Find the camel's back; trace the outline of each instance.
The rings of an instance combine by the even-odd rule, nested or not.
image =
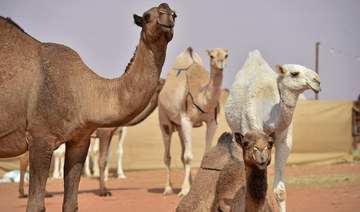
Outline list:
[[[78,54],[70,48],[63,45],[50,43],[41,43],[22,31],[16,24],[9,20],[1,17],[0,20],[0,88],[1,92],[0,99],[1,106],[0,115],[2,119],[0,125],[0,129],[6,128],[1,123],[6,123],[11,121],[18,127],[20,123],[25,123],[25,119],[32,121],[43,118],[42,120],[49,126],[52,124],[56,125],[57,118],[73,119],[75,115],[72,110],[69,110],[68,104],[73,109],[80,104],[74,104],[76,95],[79,96],[83,95],[81,86],[87,86],[85,83],[90,76],[96,74],[91,72],[83,62]],[[78,85],[76,90],[74,85]],[[18,120],[13,120],[15,116]],[[49,114],[52,114],[51,119]]]
[[[15,23],[11,19],[7,18],[0,17],[0,71],[1,69],[0,78],[0,86],[4,86],[9,83],[10,84],[14,84],[12,81],[20,75],[28,74],[35,68],[37,61],[33,59],[37,57],[37,49],[40,43],[27,34]],[[30,80],[23,76],[22,82]],[[30,77],[29,75],[26,77]]]
[[[170,119],[174,119],[178,116],[180,111],[184,109],[185,98],[188,94],[190,92],[193,98],[196,99],[200,92],[209,81],[209,75],[204,66],[198,63],[194,63],[187,69],[173,70],[169,71],[165,82],[164,86],[159,95],[159,108],[162,112],[167,113],[167,115]]]
[[[193,63],[197,63],[203,65],[204,67],[204,64],[200,56],[190,47],[188,47],[188,48],[177,56],[174,63],[172,68],[173,70],[186,69],[192,65]]]

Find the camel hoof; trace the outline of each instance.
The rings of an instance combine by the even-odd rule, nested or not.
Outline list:
[[[172,188],[170,187],[165,188],[165,191],[162,193],[165,195],[169,194],[173,194],[174,193]]]
[[[182,189],[178,194],[179,197],[184,196],[188,193],[190,189],[188,188],[182,188]]]
[[[52,198],[54,196],[52,194],[48,193],[46,193],[45,196],[45,198]]]
[[[120,174],[120,176],[119,174],[117,178],[120,179],[126,179],[127,178],[124,174]]]
[[[107,192],[105,193],[101,193],[100,196],[103,197],[111,197],[112,195],[112,193],[111,192]]]
[[[18,198],[27,198],[28,196],[29,195],[22,194],[18,196],[20,197]]]

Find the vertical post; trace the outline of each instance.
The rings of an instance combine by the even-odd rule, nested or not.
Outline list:
[[[318,66],[319,56],[319,48],[320,42],[316,42],[316,59],[315,70],[317,74],[319,74],[318,70],[319,66],[318,68],[319,64]],[[315,100],[318,100],[318,93],[315,93]]]

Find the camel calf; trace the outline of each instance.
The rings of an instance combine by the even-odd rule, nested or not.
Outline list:
[[[194,180],[194,182],[188,194],[180,202],[176,210],[177,212],[194,211],[224,211],[250,211],[254,212],[259,211],[274,211],[273,204],[267,190],[267,176],[266,167],[271,163],[271,150],[275,135],[274,134],[268,135],[262,132],[250,132],[243,136],[239,133],[235,133],[235,139],[236,143],[232,141],[232,135],[229,133],[223,133],[219,139],[217,145],[209,150],[205,155],[202,161],[201,166]]]

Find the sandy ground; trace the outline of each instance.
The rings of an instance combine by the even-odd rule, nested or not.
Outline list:
[[[287,180],[287,189],[288,195],[287,206],[287,210],[291,212],[317,211],[338,212],[356,212],[360,211],[360,163],[346,163],[348,164],[313,166],[309,165],[303,165],[294,167],[286,167],[285,175]],[[102,211],[124,211],[141,212],[146,211],[161,212],[174,211],[181,198],[174,194],[165,196],[162,194],[165,183],[165,178],[166,174],[165,169],[154,171],[138,171],[126,172],[127,179],[121,179],[111,178],[105,183],[113,195],[110,197],[98,197],[98,180],[95,178],[82,178],[80,183],[79,192],[79,211],[93,212]],[[11,211],[26,211],[27,199],[18,199],[18,183],[0,183],[0,211],[4,212]],[[55,196],[46,200],[46,206],[48,212],[61,211],[63,198],[63,180],[49,180],[47,186],[47,190]],[[179,192],[184,174],[183,170],[175,170],[172,174],[173,184],[176,192]],[[269,183],[271,186],[274,176],[274,168],[269,166]],[[193,176],[197,173],[195,168],[192,172]],[[272,186],[268,187],[272,195]],[[26,191],[28,188],[28,183],[26,183]]]

